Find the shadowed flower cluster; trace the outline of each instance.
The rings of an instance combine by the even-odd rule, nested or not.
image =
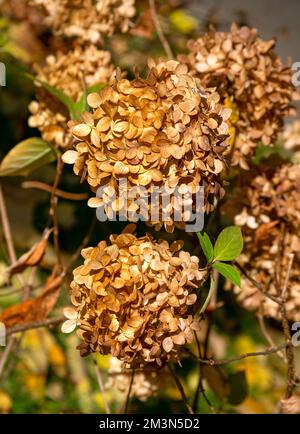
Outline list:
[[[141,401],[145,401],[149,398],[156,395],[158,391],[158,386],[160,374],[160,371],[152,369],[143,370],[135,370],[133,381],[131,388],[131,398],[136,398]],[[130,386],[132,374],[132,369],[126,369],[121,361],[115,357],[111,357],[109,363],[109,367],[108,371],[109,377],[105,385],[106,389],[120,392],[124,394],[128,393]]]
[[[130,24],[130,20],[135,14],[135,0],[30,0],[30,4],[41,8],[46,16],[45,23],[52,30],[54,34],[70,38],[77,38],[83,41],[88,41],[94,43],[101,42],[103,37],[112,35],[117,28],[123,32],[127,32]]]
[[[205,272],[199,269],[199,259],[181,250],[182,242],[175,241],[170,247],[167,241],[156,242],[148,235],[138,238],[131,233],[125,232],[120,235],[110,235],[110,245],[103,240],[95,248],[90,247],[83,250],[84,264],[74,270],[74,279],[71,285],[71,300],[77,313],[77,323],[82,341],[79,347],[83,356],[93,352],[113,355],[130,367],[149,365],[161,367],[170,359],[178,359],[180,347],[193,341],[193,331],[198,329],[199,323],[193,319],[193,313],[197,300],[196,290],[205,276]]]
[[[233,106],[237,119],[235,123],[236,137],[232,154],[232,162],[234,166],[238,164],[243,168],[248,169],[248,161],[253,155],[256,145],[260,142],[266,145],[273,144],[283,124],[283,117],[291,113],[290,102],[296,94],[292,82],[292,71],[290,66],[284,66],[274,50],[275,44],[275,39],[265,41],[258,37],[257,30],[246,27],[239,28],[233,23],[230,32],[218,32],[213,29],[196,40],[191,40],[188,44],[189,54],[185,56],[179,56],[180,60],[186,62],[195,76],[200,78],[205,87],[216,87],[222,98],[222,102]]]
[[[300,320],[300,284],[299,277],[300,255],[300,165],[283,164],[277,168],[266,168],[265,172],[258,174],[251,179],[244,179],[244,183],[236,193],[235,198],[229,201],[229,207],[238,206],[241,212],[235,217],[235,223],[243,227],[244,243],[244,250],[239,259],[240,264],[244,265],[254,279],[267,287],[268,293],[274,296],[280,295],[284,285],[290,262],[293,258],[286,294],[287,298],[286,306],[289,318],[296,321]],[[252,284],[246,278],[242,277],[241,288],[235,288],[239,300],[247,309],[260,311],[264,315],[279,319],[280,315],[278,304],[267,298]]]
[[[92,45],[83,46],[77,45],[73,49],[66,53],[60,52],[54,55],[49,55],[46,59],[45,66],[35,65],[37,79],[46,83],[62,91],[76,102],[78,102],[84,93],[85,87],[88,88],[99,83],[108,83],[114,73],[114,69],[111,63],[111,54],[107,51],[101,50]],[[60,147],[67,147],[71,142],[72,137],[67,126],[67,122],[69,114],[65,106],[55,99],[36,81],[37,92],[36,90],[37,100],[30,103],[29,108],[31,115],[29,118],[29,125],[39,129],[44,139],[51,142]]]

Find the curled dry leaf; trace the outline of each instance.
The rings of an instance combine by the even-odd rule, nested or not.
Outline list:
[[[60,291],[62,279],[59,275],[56,277],[49,277],[44,288],[39,296],[33,299],[9,307],[3,311],[0,317],[0,321],[4,323],[7,328],[36,321],[43,321],[51,312],[58,298]]]
[[[26,268],[36,266],[41,262],[44,256],[46,249],[48,241],[49,236],[53,229],[47,229],[44,233],[41,240],[32,247],[29,251],[24,254],[13,264],[6,270],[5,274],[8,281],[10,281],[11,277],[16,274],[23,272]]]

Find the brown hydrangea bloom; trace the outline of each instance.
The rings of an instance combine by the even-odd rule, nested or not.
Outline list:
[[[134,187],[145,187],[150,195],[155,186],[166,186],[171,192],[183,185],[188,186],[193,193],[198,190],[200,185],[204,185],[204,211],[208,213],[214,209],[213,201],[223,197],[224,191],[220,179],[220,173],[224,167],[224,153],[228,148],[228,126],[225,121],[230,115],[231,111],[222,107],[219,103],[220,96],[215,92],[205,91],[194,78],[189,75],[187,66],[175,61],[169,61],[156,64],[150,63],[151,68],[147,79],[142,79],[137,75],[134,80],[116,79],[113,85],[104,89],[100,94],[89,94],[88,103],[94,111],[86,115],[83,123],[73,124],[72,133],[78,143],[75,151],[68,151],[64,156],[65,163],[74,163],[74,173],[86,179],[95,192],[99,186],[107,185],[114,191],[118,192],[118,181],[122,178],[127,178],[128,190]],[[167,230],[173,231],[174,223],[173,219],[165,224]],[[135,204],[131,204],[129,199],[127,208],[131,211],[136,211]],[[90,205],[99,206],[104,202],[94,200]],[[115,203],[115,209],[120,209],[121,203]],[[172,204],[171,216],[177,204]],[[162,223],[160,218],[154,223]]]
[[[292,69],[288,66],[284,66],[274,51],[275,43],[274,39],[266,41],[257,36],[257,30],[246,27],[239,28],[233,23],[230,32],[218,32],[212,29],[197,40],[188,41],[189,54],[185,56],[180,56],[180,60],[186,62],[196,76],[200,78],[205,87],[216,87],[223,101],[233,105],[238,120],[235,124],[236,132],[236,137],[232,154],[232,163],[248,169],[248,161],[253,155],[257,143],[261,142],[266,145],[273,144],[283,124],[283,117],[291,113],[290,103],[293,97],[294,89],[292,82]]]
[[[113,34],[116,29],[120,29],[123,33],[128,31],[130,20],[135,14],[135,0],[30,0],[31,4],[41,8],[46,15],[45,24],[52,30],[54,34],[70,38],[74,38],[94,43],[101,41],[103,36],[109,36]]]
[[[36,65],[37,78],[53,86],[62,91],[76,102],[80,100],[84,91],[84,85],[88,87],[92,86],[98,83],[107,83],[112,77],[114,73],[114,69],[111,63],[111,56],[109,52],[98,49],[92,45],[83,47],[76,45],[73,50],[66,52],[68,53],[59,52],[55,55],[49,55],[46,59],[46,64],[42,66]],[[39,129],[44,139],[51,142],[60,147],[65,147],[70,144],[72,137],[67,126],[67,122],[69,114],[66,108],[56,100],[37,82],[36,84],[37,92],[37,100],[30,103],[29,108],[31,115],[29,118],[29,126],[34,127]]]
[[[43,22],[43,16],[40,11],[38,11],[34,8],[30,6],[28,0],[0,0],[0,14],[4,16],[12,19],[18,21],[26,21],[33,27],[37,30],[41,30],[43,27],[42,20]]]
[[[149,398],[157,394],[159,376],[157,370],[151,369],[145,370],[135,370],[130,397],[139,399],[141,401],[145,401]],[[104,387],[108,390],[118,391],[124,394],[127,394],[130,386],[132,370],[125,368],[123,363],[115,357],[111,357],[109,363],[109,367],[108,371],[109,377]]]
[[[244,177],[241,188],[237,190],[235,198],[230,198],[228,204],[230,208],[237,207],[239,211],[235,218],[235,224],[242,226],[244,241],[244,250],[239,259],[240,264],[244,266],[253,278],[267,288],[268,293],[274,296],[278,295],[278,287],[282,289],[292,254],[294,255],[287,293],[287,301],[286,305],[289,318],[296,321],[300,321],[300,282],[299,278],[300,254],[300,165],[283,164],[278,168],[268,168],[263,172],[251,177]],[[241,283],[241,288],[235,288],[239,300],[246,309],[261,311],[264,315],[279,319],[280,315],[278,304],[266,297],[247,279],[242,276]],[[276,275],[280,285],[276,285],[275,275]],[[279,263],[277,257],[281,258]]]
[[[193,319],[193,309],[197,300],[196,290],[205,276],[204,272],[199,269],[199,259],[184,251],[179,251],[182,246],[182,242],[174,242],[170,247],[167,241],[155,242],[148,234],[140,238],[130,233],[123,233],[119,235],[110,235],[110,244],[102,241],[94,248],[90,247],[83,250],[84,264],[74,270],[74,279],[71,285],[71,301],[77,312],[77,324],[82,342],[79,347],[83,356],[93,352],[104,354],[110,354],[130,366],[152,365],[159,368],[171,358],[178,359],[180,347],[193,341],[193,330],[198,329],[199,323]]]

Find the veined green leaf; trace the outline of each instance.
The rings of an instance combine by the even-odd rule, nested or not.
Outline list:
[[[55,160],[57,156],[53,148],[49,144],[49,143],[37,137],[32,137],[21,142],[9,151],[9,153],[5,156],[0,165],[0,176],[15,176],[19,175],[26,176],[32,171],[49,163]]]
[[[219,235],[215,244],[214,249],[214,260],[223,261],[229,261],[235,259],[241,252],[243,248],[243,240],[241,230],[238,226],[229,226],[223,230]]]
[[[238,286],[240,286],[240,274],[238,270],[232,266],[232,265],[220,262],[216,262],[211,266],[215,269],[223,276],[229,280],[233,283]]]
[[[73,100],[72,98],[71,98],[62,91],[51,85],[30,74],[26,74],[26,76],[32,80],[37,82],[38,83],[43,87],[52,95],[60,101],[66,106],[70,113],[73,119],[76,119],[77,113],[76,108],[76,104]]]
[[[214,251],[213,246],[207,233],[205,232],[198,232],[197,235],[199,239],[201,247],[205,255],[208,262],[212,262],[212,261],[214,258]]]

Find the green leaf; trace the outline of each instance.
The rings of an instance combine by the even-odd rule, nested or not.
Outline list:
[[[215,244],[214,249],[214,259],[222,261],[229,261],[235,259],[241,252],[243,248],[243,240],[241,230],[238,226],[229,226],[223,230],[219,235]]]
[[[230,404],[234,405],[238,405],[242,403],[246,398],[248,394],[248,386],[245,371],[239,371],[235,373],[230,375],[229,378],[230,393],[228,397],[228,400]]]
[[[197,235],[199,239],[201,247],[205,255],[208,262],[212,262],[212,261],[214,258],[214,251],[213,246],[207,233],[205,232],[198,232]]]
[[[77,115],[76,106],[76,102],[75,102],[67,95],[62,91],[53,86],[52,86],[45,82],[35,77],[30,74],[25,74],[26,76],[32,80],[37,82],[38,83],[43,87],[52,95],[60,101],[66,106],[70,113],[73,119],[76,119]]]
[[[45,141],[37,137],[33,137],[23,141],[18,144],[5,156],[0,165],[0,176],[14,176],[18,175],[27,176],[30,172],[55,160],[57,156],[53,148]]]
[[[277,156],[285,160],[289,160],[290,159],[292,155],[291,151],[287,150],[280,144],[275,144],[272,146],[273,147],[261,144],[260,145],[256,147],[255,154],[253,161],[254,165],[260,165],[263,160],[268,159],[273,156]]]
[[[223,276],[229,280],[233,283],[238,286],[240,286],[240,274],[238,270],[232,266],[232,265],[220,262],[216,262],[211,266],[215,269]]]

